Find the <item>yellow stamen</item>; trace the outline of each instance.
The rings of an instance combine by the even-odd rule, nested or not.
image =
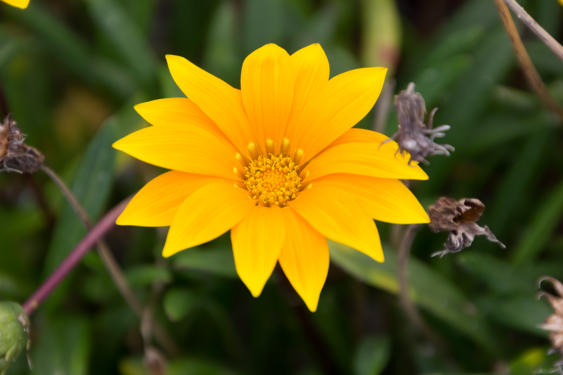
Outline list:
[[[267,155],[270,154],[275,154],[274,145],[274,144],[273,140],[269,139],[267,139],[266,142],[266,151]]]
[[[295,155],[295,156],[294,160],[296,164],[299,164],[301,161],[303,157],[304,151],[302,149],[298,149]]]
[[[256,146],[253,142],[250,142],[247,147],[248,150],[252,159],[257,159],[259,155],[259,152]]]
[[[276,206],[284,207],[288,201],[295,199],[301,188],[301,179],[298,172],[299,166],[289,157],[281,155],[277,156],[270,154],[268,157],[260,156],[251,161],[245,169],[246,171],[244,183],[252,198],[257,200],[267,206],[278,205]]]
[[[286,138],[284,138],[282,142],[281,149],[281,154],[284,156],[289,156],[290,146],[290,140]]]

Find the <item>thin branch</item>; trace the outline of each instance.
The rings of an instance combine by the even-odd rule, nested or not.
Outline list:
[[[79,262],[89,249],[93,247],[99,239],[103,237],[110,229],[114,227],[117,218],[125,208],[130,199],[126,199],[116,206],[105,215],[79,243],[52,274],[48,278],[32,295],[23,305],[26,315],[30,316]]]
[[[563,121],[563,108],[552,98],[531,60],[522,42],[509,10],[506,5],[504,0],[495,0],[502,21],[511,39],[512,43],[520,62],[522,68],[529,83],[538,96],[544,103],[547,108],[556,113]],[[509,4],[511,0],[506,0]]]
[[[134,293],[125,276],[109,247],[103,239],[103,233],[96,241],[98,253],[118,290],[127,303],[137,316],[141,318],[143,314],[143,306]],[[92,224],[86,212],[74,195],[64,182],[53,170],[42,164],[41,169],[50,177],[60,190],[63,195],[71,205],[76,214],[88,230],[93,230]],[[178,347],[163,328],[159,325],[155,323],[154,330],[155,337],[158,341],[170,354],[175,355],[179,353]],[[125,205],[114,219],[114,222],[125,207]],[[63,276],[63,278],[74,266],[74,264]],[[84,255],[82,254],[78,260]]]
[[[400,290],[400,303],[408,318],[415,327],[433,343],[437,346],[441,348],[445,347],[440,338],[425,322],[422,318],[410,297],[409,292],[408,269],[408,262],[410,255],[412,245],[417,232],[421,228],[422,224],[411,224],[408,228],[404,236],[399,250],[398,259],[398,275]]]
[[[528,14],[517,2],[516,0],[505,0],[505,2],[524,24],[542,40],[559,58],[563,60],[563,46],[559,43]]]

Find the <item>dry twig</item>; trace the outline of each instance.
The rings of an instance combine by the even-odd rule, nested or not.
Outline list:
[[[548,91],[531,60],[523,44],[508,8],[504,0],[495,0],[502,21],[510,37],[522,68],[529,83],[538,96],[544,103],[547,108],[556,113],[563,121],[563,108],[556,102]],[[513,0],[506,0],[511,6],[520,9],[522,13],[517,13],[521,19],[524,19],[523,14],[526,14],[528,21],[532,21],[539,27],[527,13]],[[542,29],[545,35],[550,36]],[[554,42],[558,44],[554,39],[550,37]],[[545,39],[540,37],[547,43]],[[530,25],[525,21],[528,26]]]

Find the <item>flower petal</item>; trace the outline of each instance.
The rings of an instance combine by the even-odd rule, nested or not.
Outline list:
[[[353,128],[346,131],[329,145],[326,149],[338,145],[348,143],[377,143],[378,145],[389,138],[385,135],[377,132],[365,129]],[[394,140],[390,140],[384,147],[393,147],[393,151],[396,151],[398,148],[398,144]]]
[[[314,187],[331,186],[341,189],[358,200],[363,209],[375,220],[400,224],[428,223],[430,220],[427,214],[416,198],[408,188],[400,181],[396,179],[385,179],[349,174],[332,174],[313,181]]]
[[[235,263],[238,275],[251,292],[254,297],[258,297],[261,293],[277,262],[286,236],[286,229],[282,209],[276,206],[271,207],[254,206],[247,215],[239,224],[232,228],[231,235]]]
[[[413,163],[409,166],[408,163],[410,155],[403,156],[399,153],[395,154],[396,148],[391,145],[387,146],[387,144],[379,148],[379,143],[365,143],[342,143],[328,148],[312,160],[308,166],[302,170],[301,175],[304,176],[309,171],[308,179],[313,180],[330,174],[339,173],[347,173],[382,178],[427,180],[428,176],[417,164]]]
[[[329,266],[329,250],[326,238],[317,231],[291,209],[283,209],[287,228],[287,234],[279,260],[281,266],[285,274],[294,288],[301,297],[312,312],[316,311],[321,291],[327,278]]]
[[[168,257],[182,250],[202,244],[217,238],[240,222],[248,214],[255,204],[248,196],[246,190],[241,189],[226,181],[220,181],[208,184],[192,193],[182,204],[178,210],[171,225],[163,251],[163,256]]]
[[[295,76],[295,85],[292,110],[289,118],[285,135],[289,140],[293,140],[297,123],[305,107],[321,93],[328,84],[330,70],[328,60],[320,44],[316,43],[301,49],[290,56]]]
[[[303,163],[310,159],[362,119],[371,110],[379,95],[383,85],[387,68],[362,68],[343,73],[331,79],[325,88],[304,110],[297,123],[294,140],[296,147],[304,151]]]
[[[292,208],[319,232],[326,237],[354,248],[366,254],[379,262],[383,262],[384,258],[378,232],[374,222],[362,208],[359,203],[344,191],[331,186],[315,187],[313,183],[313,187],[302,192],[299,198],[287,204]]]
[[[175,171],[169,171],[155,178],[149,182],[136,194],[116,221],[117,225],[130,225],[150,227],[170,226],[179,207],[187,198],[191,194],[198,189],[207,184],[223,180],[216,178],[207,176],[191,174]]]
[[[233,180],[238,178],[233,171],[234,167],[244,170],[235,157],[236,151],[227,140],[218,138],[208,130],[198,127],[190,127],[183,125],[163,125],[143,129],[129,135],[114,143],[113,147],[145,162],[165,168],[191,173],[220,177]]]
[[[29,4],[29,0],[2,0],[5,2],[10,5],[23,9],[27,8],[28,4]]]
[[[278,154],[291,111],[294,91],[294,74],[291,62],[288,54],[285,50],[274,44],[268,44],[251,53],[244,61],[241,74],[241,89],[244,106],[247,115],[263,153],[267,155],[266,138],[274,141],[274,154]]]
[[[205,113],[209,116],[241,153],[248,155],[247,144],[255,141],[254,134],[245,112],[240,91],[232,87],[218,78],[206,72],[182,57],[166,55],[170,71],[175,82],[186,95],[190,99]]]

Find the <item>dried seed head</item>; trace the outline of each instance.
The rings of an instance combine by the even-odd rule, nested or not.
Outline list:
[[[550,339],[552,342],[553,351],[556,351],[563,355],[563,297],[563,284],[556,279],[548,276],[540,278],[539,285],[544,280],[550,281],[555,289],[559,296],[555,296],[541,291],[538,295],[540,297],[545,296],[554,310],[554,314],[550,315],[543,324],[539,325],[538,328],[550,331]]]
[[[0,126],[0,172],[4,171],[22,173],[33,173],[40,169],[44,160],[44,156],[36,149],[25,144],[25,136],[17,126],[17,123],[8,115]]]
[[[424,123],[426,112],[425,102],[422,96],[414,90],[415,84],[411,82],[405,90],[395,97],[395,104],[397,111],[399,123],[399,130],[390,139],[383,142],[380,147],[392,139],[397,139],[399,146],[398,152],[400,151],[402,156],[406,150],[411,156],[409,162],[414,161],[430,164],[425,159],[427,156],[442,155],[450,156],[449,151],[455,151],[454,147],[447,145],[440,145],[433,142],[434,138],[444,136],[446,131],[450,129],[450,125],[442,125],[432,130],[433,117],[438,108],[433,109],[429,115],[428,124]]]
[[[432,231],[436,233],[446,231],[450,232],[449,236],[445,245],[446,249],[442,251],[435,252],[431,256],[438,256],[442,257],[447,254],[458,252],[470,246],[477,235],[485,235],[489,241],[496,242],[503,248],[505,247],[494,235],[487,226],[481,227],[476,224],[485,209],[485,205],[479,199],[469,199],[465,198],[458,201],[448,197],[443,197],[438,199],[434,205],[430,206],[429,211],[430,222],[429,226]]]

